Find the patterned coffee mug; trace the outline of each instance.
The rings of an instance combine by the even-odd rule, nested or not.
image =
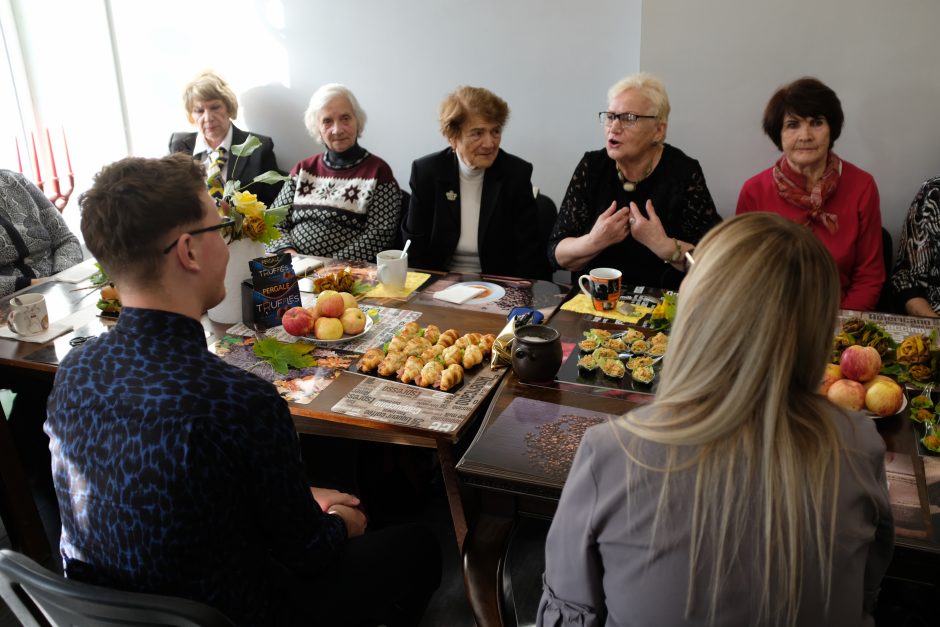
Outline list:
[[[581,289],[591,300],[596,311],[614,310],[618,306],[621,289],[621,281],[622,273],[618,270],[611,268],[595,268],[590,271],[589,275],[580,275],[578,282]],[[589,288],[584,284],[588,282]]]
[[[7,320],[10,329],[15,333],[22,336],[31,336],[39,334],[47,330],[49,326],[46,304],[43,294],[25,294],[20,296],[13,297],[9,302],[11,308]]]

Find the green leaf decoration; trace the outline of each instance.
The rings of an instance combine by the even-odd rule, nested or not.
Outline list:
[[[372,289],[372,286],[368,284],[364,284],[361,280],[356,280],[353,285],[350,292],[352,295],[357,296],[364,294],[368,292]]]
[[[238,157],[248,156],[261,146],[261,142],[255,135],[249,135],[245,142],[231,147],[231,152]]]
[[[249,184],[258,183],[272,184],[289,180],[291,176],[282,175],[276,171],[270,170],[255,177]]]
[[[298,369],[315,366],[317,363],[315,358],[308,354],[316,348],[312,345],[301,342],[293,343],[284,343],[272,338],[266,338],[255,342],[253,349],[255,355],[272,366],[275,371],[281,374],[287,374],[290,368]]]
[[[93,286],[102,287],[108,284],[110,280],[106,271],[102,267],[98,261],[94,264],[98,271],[90,277],[90,281]]]
[[[239,184],[241,183],[237,180],[233,180],[231,179],[226,181],[224,186],[223,193],[223,197],[226,199],[230,199],[235,191],[240,191]]]

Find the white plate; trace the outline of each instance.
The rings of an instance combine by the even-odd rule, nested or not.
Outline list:
[[[312,336],[303,336],[302,339],[310,342],[314,342],[320,344],[336,344],[349,341],[359,337],[369,332],[373,328],[374,323],[372,318],[366,314],[366,324],[364,329],[361,333],[354,335],[348,335],[344,334],[341,338],[334,340],[324,340],[318,339]]]
[[[455,286],[461,286],[481,288],[485,290],[479,295],[464,302],[463,304],[473,305],[486,303],[495,301],[501,298],[505,295],[505,289],[501,286],[494,283],[482,281],[467,281],[455,284]]]

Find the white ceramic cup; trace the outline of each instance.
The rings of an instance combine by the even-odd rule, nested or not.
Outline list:
[[[22,336],[31,336],[39,334],[47,330],[49,325],[46,303],[43,294],[25,294],[9,299],[10,311],[7,318],[8,325],[13,332]]]
[[[403,254],[401,250],[386,250],[377,254],[378,277],[380,282],[387,288],[393,290],[401,290],[404,288],[407,276],[408,260],[407,254]]]

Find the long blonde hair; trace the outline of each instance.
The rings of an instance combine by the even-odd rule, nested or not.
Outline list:
[[[760,585],[758,622],[796,623],[804,576],[803,555],[815,555],[823,598],[828,599],[835,530],[835,502],[838,495],[841,439],[830,417],[831,405],[817,392],[830,348],[840,295],[838,272],[830,254],[810,230],[770,213],[751,213],[725,222],[709,232],[695,252],[695,264],[681,286],[673,331],[653,409],[642,417],[627,413],[617,424],[640,439],[667,445],[665,474],[654,526],[664,523],[669,473],[689,468],[696,475],[692,506],[689,584],[686,612],[691,614],[695,581],[708,581],[708,622],[714,621],[723,580],[740,550],[757,551]],[[758,547],[740,547],[740,539],[756,524]],[[700,564],[709,564],[712,572],[700,572]],[[644,462],[628,449],[635,462]]]

